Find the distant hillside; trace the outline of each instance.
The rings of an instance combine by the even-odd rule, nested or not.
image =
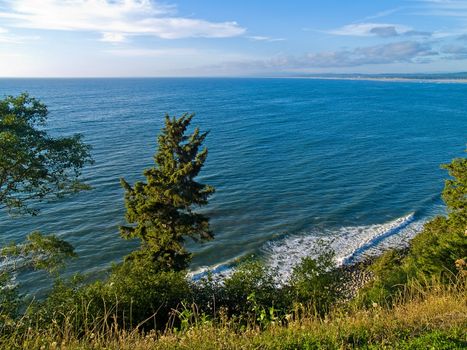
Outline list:
[[[373,79],[378,80],[382,79],[395,80],[460,80],[467,80],[467,72],[457,72],[453,73],[427,73],[405,74],[400,74],[396,73],[390,74],[356,74],[358,73],[350,74],[335,74],[331,73],[321,74],[308,74],[294,75],[294,77],[312,78],[337,79],[367,79],[371,80]]]

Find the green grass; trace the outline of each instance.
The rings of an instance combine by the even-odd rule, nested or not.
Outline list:
[[[146,334],[136,331],[130,332],[122,330],[115,324],[101,324],[80,335],[73,334],[69,324],[51,324],[45,329],[31,327],[24,332],[19,331],[1,337],[0,344],[1,349],[119,349],[138,350],[161,349],[198,349],[202,350],[215,349],[463,349],[467,348],[467,338],[464,331],[467,327],[467,306],[465,280],[463,282],[448,286],[436,285],[428,289],[413,287],[391,307],[375,305],[368,309],[352,306],[340,307],[324,317],[306,315],[298,318],[291,314],[287,325],[270,324],[266,326],[257,324],[242,325],[232,319],[222,318],[214,321],[192,314],[185,323],[182,330],[169,330],[165,332],[151,332]]]

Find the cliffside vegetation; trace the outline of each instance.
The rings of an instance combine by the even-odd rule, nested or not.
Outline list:
[[[185,239],[200,241],[214,238],[207,218],[195,209],[206,204],[214,189],[195,180],[207,158],[207,150],[202,146],[207,134],[196,129],[187,135],[193,115],[184,115],[180,118],[166,117],[154,159],[154,166],[144,171],[146,181],[132,185],[122,179],[125,196],[127,225],[121,227],[122,238],[139,240],[140,247],[110,270],[107,278],[90,283],[82,275],[66,279],[57,277],[50,293],[42,300],[31,300],[21,296],[10,278],[21,269],[43,268],[54,271],[75,254],[72,246],[54,236],[33,233],[25,243],[15,243],[1,249],[0,302],[0,347],[10,349],[173,349],[338,349],[342,348],[459,349],[466,347],[467,305],[465,297],[467,270],[467,158],[459,158],[444,166],[450,174],[442,194],[449,214],[432,219],[406,249],[387,252],[367,266],[354,267],[371,271],[373,278],[350,300],[346,287],[350,274],[335,264],[333,252],[324,248],[317,258],[308,257],[295,267],[287,283],[277,284],[274,271],[257,260],[246,260],[222,281],[210,275],[195,282],[186,275],[191,254],[185,248]],[[0,156],[13,164],[17,153],[14,143],[22,129],[10,127],[9,120],[18,118],[35,106],[42,112],[45,106],[23,94],[17,99],[10,97],[0,103],[0,142],[10,142]],[[67,165],[74,171],[72,181],[65,169],[59,173],[66,174],[60,195],[68,193],[70,184],[79,184],[79,169],[90,160],[89,149],[78,136],[63,143],[72,142],[80,150],[70,162],[63,163],[67,153],[51,158],[46,167],[49,172]],[[8,188],[8,200],[2,204],[27,211],[22,201],[25,185]],[[58,191],[53,182],[46,187],[47,197]],[[39,199],[43,198],[39,188],[27,187]],[[29,125],[30,134],[34,135],[35,125]],[[2,162],[0,171],[9,171]],[[20,174],[14,179],[24,184]],[[34,172],[43,181],[39,175],[51,173]]]

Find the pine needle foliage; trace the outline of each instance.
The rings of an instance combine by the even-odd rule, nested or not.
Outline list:
[[[196,241],[212,240],[213,236],[209,226],[209,219],[205,215],[195,212],[193,208],[206,205],[209,197],[214,191],[213,187],[195,181],[205,162],[208,154],[207,148],[201,148],[208,133],[195,128],[191,134],[187,136],[187,131],[194,114],[185,114],[178,118],[166,116],[164,128],[158,137],[158,149],[154,157],[154,166],[144,171],[145,182],[139,181],[132,186],[122,178],[121,183],[125,190],[126,220],[130,225],[120,227],[121,235],[127,239],[139,238],[141,242],[141,249],[130,256],[131,260],[135,258],[151,259],[160,270],[174,270],[179,271],[186,268],[190,260],[190,255],[183,246],[187,237],[191,238]]]

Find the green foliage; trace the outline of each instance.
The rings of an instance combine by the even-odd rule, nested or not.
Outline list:
[[[448,170],[451,179],[446,180],[442,196],[448,208],[449,214],[449,219],[452,224],[463,228],[467,231],[467,158],[456,158],[449,164],[443,165],[444,169]]]
[[[161,328],[165,327],[170,315],[171,311],[177,308],[182,301],[191,301],[191,293],[185,273],[174,271],[161,271],[157,269],[149,262],[132,262],[123,264],[115,268],[107,284],[108,289],[107,292],[114,300],[118,300],[121,320],[127,324],[136,325],[148,319],[149,323],[145,325],[155,328]]]
[[[294,268],[291,278],[286,283],[278,284],[275,271],[258,260],[247,260],[237,266],[232,274],[221,281],[213,279],[209,276],[199,282],[192,284],[194,300],[206,314],[217,316],[221,312],[226,312],[227,315],[248,323],[254,323],[263,327],[283,322],[285,318],[298,310],[310,310],[317,314],[322,315],[329,311],[334,304],[342,297],[342,285],[346,282],[343,272],[335,265],[334,252],[325,249],[315,258],[304,258],[302,262]]]
[[[67,242],[54,235],[44,235],[37,231],[28,235],[25,243],[19,244],[13,243],[1,249],[0,250],[0,262],[3,263],[4,269],[10,270],[10,272],[17,272],[21,270],[29,268],[38,269],[43,269],[52,272],[63,266],[64,261],[69,258],[76,257],[73,246]]]
[[[59,267],[63,266],[65,260],[76,256],[73,247],[68,243],[52,235],[45,236],[38,232],[34,232],[28,236],[26,242],[21,244],[12,244],[0,250],[0,262],[2,269],[0,272],[0,329],[9,326],[14,327],[16,319],[20,316],[20,308],[25,301],[19,294],[18,287],[14,282],[12,277],[22,271],[33,269],[43,269],[54,273]]]
[[[429,276],[440,275],[448,279],[457,272],[456,265],[456,260],[463,258],[467,255],[467,236],[463,233],[464,229],[453,224],[452,220],[442,217],[437,217],[425,225],[424,230],[412,241],[409,254],[406,260],[408,273],[412,276],[421,275]]]
[[[221,292],[217,299],[218,305],[226,307],[231,315],[244,316],[247,318],[257,318],[260,309],[268,310],[269,308],[280,305],[281,291],[276,284],[273,271],[267,269],[261,261],[251,260],[243,263],[228,277],[224,281],[221,287]]]
[[[48,112],[47,107],[38,100],[24,93],[17,97],[9,96],[0,101],[0,162],[0,208],[5,208],[11,213],[37,213],[37,209],[31,208],[30,203],[34,201],[47,199],[53,197],[60,197],[68,193],[88,188],[79,179],[83,166],[92,161],[90,155],[90,146],[83,144],[81,135],[77,134],[67,137],[52,137],[45,130]]]
[[[289,296],[283,286],[277,284],[274,270],[267,267],[261,261],[249,258],[238,265],[231,274],[222,279],[217,279],[209,275],[198,281],[192,282],[191,287],[194,302],[198,307],[201,314],[208,315],[215,319],[226,317],[238,320],[243,326],[247,324],[256,324],[263,327],[281,322],[286,314],[292,306]]]
[[[435,330],[411,339],[399,341],[386,348],[405,350],[422,350],[431,349],[442,350],[467,349],[467,338],[456,332],[449,332],[451,333]],[[373,349],[378,349],[380,348],[374,345]]]
[[[447,169],[451,178],[446,180],[444,189],[442,193],[442,197],[446,204],[448,212],[447,218],[436,218],[431,222],[426,225],[424,231],[414,239],[411,247],[412,255],[417,263],[416,268],[423,269],[423,264],[428,265],[429,269],[428,272],[436,273],[443,269],[454,273],[456,270],[455,265],[456,259],[463,259],[467,258],[467,158],[456,158],[449,164],[443,165],[443,169]],[[428,263],[429,258],[426,252],[427,248],[431,250],[430,254],[432,263]]]
[[[374,278],[370,286],[363,289],[359,294],[358,301],[367,305],[373,302],[381,302],[395,297],[407,281],[408,276],[402,265],[402,263],[408,253],[403,250],[389,250],[381,255],[370,267],[371,270],[374,274]]]
[[[86,284],[82,278],[75,278],[69,281],[57,280],[53,290],[47,299],[37,305],[33,310],[40,323],[46,327],[50,323],[68,324],[76,334],[83,334],[94,329],[107,329],[115,325],[123,329],[165,329],[172,313],[184,301],[190,299],[190,291],[188,282],[184,273],[171,271],[155,271],[153,264],[148,263],[144,264],[129,262],[115,267],[107,280]]]
[[[16,285],[12,284],[11,275],[6,272],[0,272],[0,333],[5,332],[10,328],[14,326],[14,322],[18,315],[19,308],[21,304],[21,301],[18,290]]]
[[[75,256],[72,246],[54,236],[45,236],[37,232],[32,233],[24,244],[13,244],[0,250],[0,263],[3,269],[0,275],[0,348],[4,339],[11,340],[6,347],[48,348],[72,339],[74,345],[95,348],[103,344],[108,348],[120,348],[125,338],[136,342],[124,344],[128,348],[164,345],[164,337],[154,342],[159,331],[165,331],[165,337],[178,346],[184,337],[200,336],[202,347],[214,348],[220,335],[227,344],[237,346],[238,338],[245,335],[244,344],[253,348],[311,349],[332,348],[448,348],[465,347],[465,337],[449,330],[460,329],[466,320],[451,311],[456,307],[465,315],[465,302],[467,159],[457,159],[445,166],[452,178],[447,181],[443,196],[448,208],[448,216],[434,218],[411,243],[407,250],[393,250],[382,255],[371,267],[376,278],[360,295],[360,301],[374,306],[358,309],[359,304],[342,306],[343,286],[346,282],[344,271],[335,266],[334,253],[327,249],[317,252],[316,258],[306,258],[293,269],[290,280],[281,286],[277,284],[275,271],[256,260],[249,260],[239,265],[231,275],[220,281],[209,277],[198,283],[188,280],[185,271],[191,255],[184,248],[185,239],[204,240],[212,238],[208,218],[194,211],[194,207],[206,205],[213,188],[195,181],[207,157],[207,150],[201,148],[207,134],[195,129],[191,135],[185,135],[194,115],[184,115],[178,119],[166,117],[165,126],[158,138],[158,150],[154,157],[155,166],[144,171],[146,182],[138,182],[132,186],[122,179],[127,210],[126,217],[129,225],[121,227],[122,236],[129,239],[136,238],[141,241],[141,248],[129,256],[122,264],[114,266],[106,280],[87,283],[80,275],[66,281],[58,279],[51,293],[46,299],[26,307],[11,279],[14,272],[30,269],[45,269],[54,272],[68,258]],[[29,166],[23,153],[0,155],[0,162],[8,161],[10,155],[18,158],[19,170],[26,172],[10,178],[17,183],[0,187],[1,202],[11,210],[28,211],[28,199],[43,199],[55,191],[59,196],[69,191],[84,163],[89,160],[89,150],[77,136],[72,143],[81,150],[73,161],[73,153],[60,153],[56,156],[34,143],[41,138],[53,141],[39,128],[44,125],[47,111],[44,105],[24,94],[16,99],[11,97],[0,103],[1,121],[0,145],[13,149],[16,141],[19,151],[32,147],[35,153],[31,173],[21,169]],[[47,171],[58,171],[61,183],[46,184],[51,178],[42,170],[40,162],[44,162]],[[448,328],[439,319],[440,312],[446,314],[445,320],[452,323]],[[432,276],[445,285],[430,285]],[[26,177],[43,175],[45,179],[36,181]],[[405,298],[415,301],[409,308],[404,304]],[[62,160],[70,156],[72,160],[65,167]],[[15,168],[3,167],[3,175]],[[179,347],[192,348],[191,343]],[[398,314],[388,323],[396,310]],[[424,293],[431,288],[432,295]]]
[[[458,279],[451,286],[443,285],[433,285],[422,291],[423,296],[408,289],[406,296],[390,307],[383,305],[375,307],[359,309],[337,308],[322,317],[312,314],[303,314],[284,323],[266,322],[264,327],[258,322],[245,324],[243,320],[221,317],[215,320],[210,320],[191,303],[184,301],[174,313],[179,320],[164,331],[140,331],[123,328],[110,317],[108,324],[99,320],[93,320],[83,327],[80,332],[75,332],[69,322],[73,322],[73,309],[65,309],[68,318],[63,322],[53,319],[46,324],[37,324],[32,317],[26,326],[11,334],[0,334],[0,348],[11,349],[134,349],[325,349],[464,349],[467,341],[465,330],[465,316],[467,312],[467,305],[465,301],[465,280]]]
[[[315,258],[308,257],[303,258],[300,264],[294,267],[290,281],[290,292],[294,301],[311,307],[314,312],[319,314],[323,314],[329,311],[331,306],[337,301],[341,293],[341,288],[344,281],[342,272],[337,267],[334,259],[335,255],[333,251],[329,250],[325,250]]]
[[[443,167],[449,171],[450,179],[446,180],[442,196],[446,204],[448,213],[447,217],[438,216],[425,224],[424,228],[411,242],[408,249],[404,251],[394,251],[385,253],[373,264],[372,269],[375,274],[375,278],[371,285],[363,291],[359,297],[367,302],[393,299],[404,288],[406,284],[415,281],[422,283],[430,283],[432,278],[440,278],[448,284],[457,273],[465,273],[467,255],[467,158],[458,158]]]
[[[52,137],[45,130],[48,112],[47,107],[38,100],[25,93],[15,97],[9,96],[0,101],[0,209],[7,209],[10,214],[37,214],[38,210],[30,206],[39,201],[59,196],[89,188],[79,180],[82,168],[92,161],[90,154],[90,146],[83,144],[81,135],[76,134],[68,137]],[[0,327],[6,327],[9,323],[14,329],[22,305],[25,301],[19,296],[18,287],[12,279],[19,273],[31,269],[43,269],[53,273],[63,265],[64,260],[76,256],[71,245],[53,235],[43,235],[37,231],[27,236],[26,242],[19,244],[14,243],[0,249]]]
[[[52,324],[64,324],[66,320],[71,326],[76,335],[84,331],[85,325],[93,321],[98,325],[98,313],[91,315],[89,311],[92,299],[84,299],[83,296],[85,285],[83,276],[77,275],[67,280],[59,278],[56,279],[52,290],[45,300],[38,301],[32,304],[28,310],[25,316],[37,325],[38,328],[45,329]],[[95,287],[92,284],[89,288]]]
[[[128,239],[137,238],[141,240],[141,250],[133,254],[129,257],[141,260],[149,259],[161,269],[169,270],[174,269],[179,271],[186,268],[191,255],[184,249],[184,242],[187,237],[197,240],[207,240],[213,237],[212,233],[209,228],[209,218],[193,211],[193,207],[206,205],[209,197],[214,191],[213,187],[199,183],[194,179],[199,173],[207,157],[207,149],[200,149],[208,133],[201,133],[197,127],[192,134],[187,136],[186,131],[194,115],[184,115],[179,118],[166,116],[164,128],[158,138],[158,150],[154,157],[155,166],[144,171],[146,182],[137,182],[133,187],[121,178],[121,183],[125,190],[125,199],[127,211],[126,218],[130,226],[122,226],[120,230],[123,237]]]

